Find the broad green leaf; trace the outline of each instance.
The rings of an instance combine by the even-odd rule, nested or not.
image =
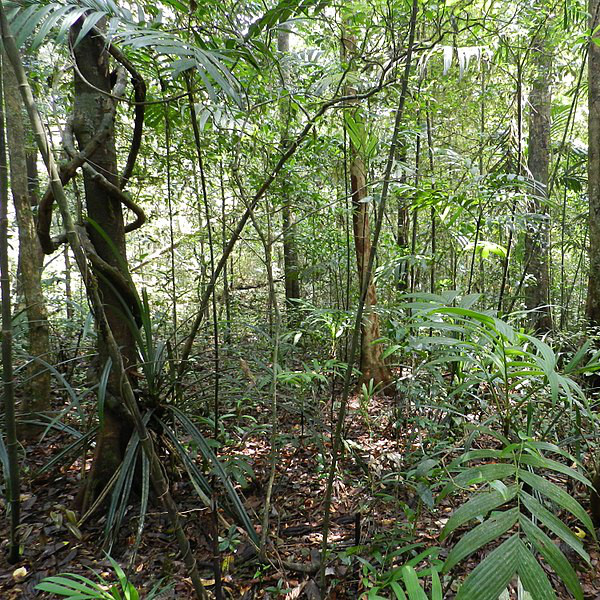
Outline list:
[[[431,600],[443,600],[443,594],[441,582],[437,571],[435,569],[432,573],[432,583]]]
[[[101,19],[105,17],[106,13],[103,11],[95,11],[86,16],[76,39],[72,46],[76,47],[81,41]]]
[[[520,494],[520,499],[528,510],[551,531],[564,542],[570,546],[585,561],[590,565],[590,556],[585,550],[580,540],[573,533],[561,520],[548,510],[536,499],[527,493],[522,491]]]
[[[426,595],[420,583],[415,569],[411,566],[405,565],[407,566],[402,567],[402,577],[405,584],[406,590],[409,600],[428,600]]]
[[[508,486],[508,495],[504,495],[496,490],[479,493],[457,509],[452,515],[442,530],[440,537],[442,541],[453,531],[458,527],[475,518],[481,516],[486,516],[488,512],[506,503],[515,497],[518,489],[516,485]]]
[[[193,437],[205,459],[212,463],[214,469],[225,488],[236,513],[244,527],[254,542],[258,544],[259,540],[251,520],[247,512],[224,469],[222,465],[207,443],[204,437],[188,417],[180,410],[173,406],[169,407],[189,435]]]
[[[544,571],[538,562],[521,540],[519,540],[519,558],[517,570],[523,586],[531,595],[533,600],[552,600],[557,597]]]
[[[406,596],[403,590],[397,582],[393,581],[391,583],[390,581],[390,586],[393,591],[395,595],[396,600],[407,600]]]
[[[30,49],[36,49],[43,43],[51,29],[69,12],[72,10],[72,6],[62,6],[64,7],[59,7],[42,22],[41,21],[40,27],[30,45]]]
[[[43,20],[48,16],[56,9],[56,5],[41,6],[37,5],[37,11],[32,11],[30,15],[27,10],[23,13],[28,15],[22,22],[18,17],[14,21],[17,25],[13,30],[15,41],[18,46],[22,46],[30,35],[31,35],[39,23],[44,21]]]
[[[585,356],[590,348],[591,342],[590,340],[586,340],[582,346],[580,347],[571,360],[563,369],[564,373],[568,374],[575,370],[581,361]]]
[[[561,488],[540,476],[525,470],[519,469],[519,477],[533,488],[569,512],[578,519],[588,530],[594,539],[596,539],[596,535],[594,526],[589,516],[577,500],[576,500]]]
[[[448,468],[452,469],[467,461],[472,460],[486,458],[498,458],[500,455],[500,451],[495,449],[478,449],[476,450],[471,450],[465,453],[451,462]]]
[[[527,443],[539,450],[543,450],[557,454],[564,457],[573,462],[575,462],[575,458],[569,453],[563,449],[556,445],[549,442],[537,441],[534,440]]]
[[[515,475],[516,471],[515,465],[506,463],[494,463],[490,464],[486,464],[470,468],[462,472],[455,477],[451,481],[440,494],[440,499],[442,499],[455,488],[465,488],[474,484],[488,482],[496,480],[502,480],[508,477]]]
[[[35,27],[39,21],[35,13],[40,10],[40,4],[33,4],[23,10],[19,8],[13,18],[10,19],[10,26],[17,45],[21,42],[24,41]],[[32,29],[21,35],[21,28],[26,25]]]
[[[574,469],[561,463],[538,455],[528,454],[522,454],[519,460],[522,464],[526,464],[535,467],[542,468],[559,472],[579,481],[587,486],[591,488],[592,484],[590,480]]]
[[[450,552],[444,564],[443,572],[446,573],[462,560],[486,544],[499,538],[511,528],[517,521],[520,510],[516,507],[509,510],[492,514],[488,520],[466,533]]]
[[[515,574],[519,563],[521,541],[516,533],[488,555],[469,575],[459,589],[455,600],[496,600],[507,586]]]
[[[39,590],[66,596],[72,596],[74,591],[84,595],[81,597],[98,598],[99,592],[103,592],[103,589],[92,581],[82,576],[77,576],[70,574],[63,574],[55,576],[48,577],[35,587]]]
[[[70,456],[73,456],[75,460],[80,450],[85,444],[89,443],[90,439],[94,437],[98,430],[98,426],[94,426],[93,428],[67,446],[46,463],[37,471],[33,474],[33,479],[63,462]],[[3,442],[0,441],[0,459],[4,466]],[[36,425],[45,426],[43,422],[32,421],[32,424]]]
[[[538,551],[546,561],[554,570],[559,577],[573,595],[576,600],[584,600],[583,592],[577,574],[569,562],[561,551],[543,531],[529,519],[524,515],[520,515],[520,523],[523,531],[530,542],[534,544]]]

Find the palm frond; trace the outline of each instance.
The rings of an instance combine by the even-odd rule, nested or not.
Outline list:
[[[74,43],[78,43],[104,19],[108,22],[105,35],[108,42],[117,43],[122,47],[140,50],[168,58],[172,78],[190,69],[195,69],[206,86],[207,93],[216,101],[217,95],[215,88],[219,89],[242,108],[241,86],[225,64],[226,56],[216,51],[190,42],[175,34],[162,30],[159,17],[148,23],[142,10],[136,19],[128,9],[119,6],[111,0],[95,0],[56,2],[37,2],[28,1],[10,5],[11,26],[18,46],[28,45],[32,49],[36,49],[48,39],[50,32],[56,30],[54,40],[62,44],[72,26],[81,19],[81,25]]]

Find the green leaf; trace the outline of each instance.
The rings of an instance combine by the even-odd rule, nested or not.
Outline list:
[[[524,533],[530,542],[534,544],[538,551],[546,561],[554,570],[559,577],[573,595],[576,600],[584,600],[583,592],[577,574],[569,562],[561,551],[543,531],[529,519],[524,515],[520,515],[520,524]]]
[[[25,11],[20,16],[27,15],[23,21],[18,17],[14,20],[15,26],[13,32],[17,46],[22,46],[35,29],[37,25],[41,22],[57,8],[56,5],[41,6],[37,5],[35,11]]]
[[[418,576],[415,570],[412,566],[406,565],[401,569],[403,581],[404,581],[409,600],[428,600],[426,595],[418,580]]]
[[[449,554],[444,564],[443,572],[446,573],[462,560],[486,544],[498,538],[509,530],[517,521],[520,510],[516,507],[509,510],[492,514],[489,519],[464,535],[461,539],[454,547]]]
[[[441,582],[437,571],[433,569],[432,576],[432,583],[431,600],[443,600],[443,594]]]
[[[229,478],[225,472],[221,463],[210,448],[205,439],[200,432],[187,416],[180,410],[173,406],[169,407],[188,434],[192,436],[201,452],[206,459],[211,462],[215,471],[221,480],[234,507],[235,512],[246,530],[254,542],[258,544],[259,540],[251,520]]]
[[[564,542],[570,546],[585,561],[590,565],[590,556],[585,550],[580,540],[573,533],[561,520],[548,510],[536,499],[527,493],[522,491],[520,494],[520,499],[528,510],[551,531]]]
[[[522,585],[531,595],[534,600],[552,600],[557,597],[544,571],[538,562],[521,540],[519,540],[519,558],[517,571],[521,580]]]
[[[76,47],[81,41],[101,19],[105,17],[106,13],[103,11],[95,11],[86,16],[75,41],[72,46]]]
[[[397,582],[393,581],[389,584],[395,594],[396,600],[407,600],[406,596],[403,590]]]
[[[44,578],[36,587],[35,589],[69,597],[74,597],[76,593],[80,598],[106,598],[103,594],[104,590],[92,581],[82,576],[76,576],[69,574],[61,574],[61,575]]]
[[[511,500],[516,496],[518,488],[516,485],[508,486],[508,494],[504,495],[496,490],[480,493],[476,495],[456,510],[452,515],[444,527],[439,538],[443,541],[450,533],[463,524],[477,517],[487,515],[488,512],[506,503]]]
[[[69,444],[54,456],[37,471],[34,474],[33,479],[50,470],[64,461],[70,456],[73,456],[75,461],[80,450],[84,445],[89,443],[90,439],[94,437],[98,430],[98,426],[95,426],[73,442]],[[2,444],[0,444],[0,459],[4,460],[2,452]],[[38,424],[44,427],[45,423],[41,422],[33,421],[32,424]]]
[[[500,595],[510,582],[517,570],[520,556],[520,549],[521,543],[516,533],[492,552],[470,573],[460,588],[456,596],[456,600],[497,600]]]
[[[578,519],[588,530],[594,539],[596,539],[596,534],[594,526],[589,516],[577,500],[576,500],[561,488],[542,477],[533,473],[519,469],[519,477],[533,488],[569,512]]]
[[[590,340],[586,340],[585,342],[579,349],[568,364],[563,369],[564,373],[568,374],[575,370],[581,361],[585,356],[590,348],[591,342]]]
[[[534,467],[547,469],[559,472],[579,481],[589,487],[593,487],[591,481],[579,472],[566,465],[539,455],[526,454],[522,454],[519,459],[520,463],[529,465]]]
[[[516,474],[516,465],[505,463],[492,463],[469,468],[453,478],[451,482],[444,488],[440,495],[441,500],[451,491],[455,488],[465,488],[473,484],[505,479]]]

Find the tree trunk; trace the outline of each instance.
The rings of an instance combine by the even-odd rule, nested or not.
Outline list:
[[[397,223],[396,227],[397,233],[398,254],[404,256],[405,260],[400,261],[396,273],[396,287],[399,292],[406,292],[408,289],[408,276],[409,276],[407,256],[409,251],[410,215],[408,205],[408,200],[403,193],[398,199],[397,218]],[[398,155],[397,159],[403,166],[406,162],[406,146],[404,142]],[[406,184],[406,171],[403,167],[399,183]]]
[[[349,170],[351,186],[353,229],[360,288],[364,285],[365,274],[371,253],[371,235],[369,219],[369,203],[365,201],[367,194],[367,184],[364,151],[366,137],[360,111],[357,106],[350,114],[354,124],[353,136],[349,130],[351,160]],[[378,314],[374,311],[377,303],[376,290],[372,277],[368,280],[361,331],[361,351],[360,360],[361,382],[368,382],[372,380],[375,386],[387,386],[391,379],[391,374],[382,357],[382,345],[374,342],[380,338],[380,327]],[[342,52],[351,59],[355,52],[355,42],[350,33],[344,32]],[[362,147],[357,148],[352,138],[361,140]],[[346,93],[351,94],[357,92],[348,86]]]
[[[293,314],[296,307],[295,301],[301,298],[299,274],[299,263],[295,231],[295,217],[290,196],[289,184],[284,180],[282,184],[282,200],[283,204],[282,213],[285,296],[288,315],[288,321],[293,322]],[[285,98],[280,104],[280,112],[284,128],[281,141],[282,152],[289,146],[289,126],[291,105],[289,99]],[[280,30],[278,34],[278,51],[283,54],[289,53],[289,30]],[[284,91],[288,86],[288,70],[286,64],[281,64]]]
[[[19,446],[17,438],[14,393],[12,310],[11,301],[8,230],[8,169],[6,151],[5,120],[6,107],[3,101],[3,70],[11,64],[0,53],[0,295],[1,329],[0,343],[1,347],[2,379],[1,409],[3,414],[3,431],[6,441],[6,460],[8,468],[4,473],[6,488],[6,498],[10,511],[10,529],[7,559],[10,564],[18,562],[20,555],[19,526],[20,522],[20,489]],[[4,30],[1,24],[0,30]]]
[[[535,67],[536,71],[529,99],[530,110],[529,123],[529,144],[528,167],[532,180],[532,192],[530,196],[528,210],[535,220],[528,226],[525,241],[525,268],[530,280],[525,289],[525,300],[527,309],[531,311],[531,324],[537,332],[546,332],[552,329],[552,320],[550,308],[549,269],[548,261],[549,251],[549,216],[546,208],[550,151],[551,95],[550,84],[551,80],[552,58],[550,52],[544,46],[543,37],[539,36],[533,43],[533,54],[536,62]]]
[[[50,361],[50,349],[48,315],[41,283],[44,256],[37,236],[28,181],[27,140],[27,130],[25,125],[24,112],[15,75],[9,61],[5,60],[3,72],[4,94],[10,169],[11,189],[14,202],[19,238],[20,288],[24,296],[28,327],[28,352],[33,357],[39,357],[46,361]],[[27,381],[23,396],[22,413],[27,413],[49,411],[51,375],[49,371],[40,363],[32,362],[26,374]],[[36,433],[30,428],[23,428],[23,434],[28,435]]]
[[[589,44],[588,59],[588,187],[589,209],[589,274],[586,310],[586,316],[590,325],[595,327],[600,326],[600,47],[592,40]],[[600,0],[589,0],[590,27],[594,32],[600,22]],[[597,31],[594,36],[596,40],[600,37]]]
[[[110,92],[112,88],[109,55],[99,37],[90,32],[73,48],[78,69],[75,74],[73,117],[73,130],[79,147],[83,148],[97,132],[109,102],[114,102],[99,91]],[[102,427],[99,433],[93,465],[86,484],[78,500],[81,509],[85,509],[89,501],[93,500],[107,483],[120,464],[133,427],[124,408],[121,396],[121,383],[112,375],[109,380]],[[87,214],[102,231],[104,236],[94,227],[88,226],[89,236],[96,253],[108,264],[116,268],[127,277],[128,273],[123,212],[120,200],[109,194],[90,172],[84,170],[85,201]],[[122,300],[105,276],[99,276],[99,289],[104,305],[109,326],[121,351],[125,368],[129,368],[135,363],[136,351],[131,325],[124,316]],[[111,183],[118,186],[117,165],[114,123],[105,141],[90,158],[90,164]],[[108,351],[100,335],[98,353],[103,365],[108,358]],[[72,36],[76,37],[80,27],[80,22],[72,28]]]

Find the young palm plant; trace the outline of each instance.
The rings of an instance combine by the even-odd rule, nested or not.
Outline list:
[[[451,550],[444,564],[443,572],[447,573],[462,561],[490,543],[506,537],[468,576],[459,589],[457,600],[476,598],[480,600],[496,600],[517,574],[524,589],[536,600],[556,598],[554,589],[538,560],[538,554],[551,567],[576,599],[583,600],[583,592],[575,571],[563,552],[548,535],[553,534],[589,565],[590,559],[579,538],[566,523],[553,512],[555,506],[566,513],[569,519],[574,518],[596,539],[595,529],[589,516],[577,500],[550,479],[550,474],[563,476],[591,487],[591,482],[578,471],[553,458],[549,454],[573,463],[573,458],[556,446],[549,443],[525,439],[501,449],[468,451],[451,466],[452,480],[441,493],[440,500],[453,490],[468,490],[471,497],[450,516],[440,535],[441,541],[447,540],[453,533],[456,537],[460,528],[482,518],[482,522],[464,534]],[[479,464],[457,471],[462,464],[476,460]],[[473,486],[480,486],[472,493]]]
[[[442,541],[456,540],[443,566],[442,573],[448,573],[468,557],[497,541],[501,540],[466,578],[458,592],[457,599],[496,600],[516,576],[520,585],[535,600],[556,598],[556,593],[538,559],[550,566],[575,598],[583,600],[583,592],[575,571],[560,546],[555,544],[551,536],[559,539],[567,551],[589,564],[590,558],[578,536],[572,530],[574,520],[595,540],[596,534],[592,521],[580,503],[557,482],[580,484],[591,490],[592,482],[580,472],[584,436],[582,422],[595,429],[598,422],[574,376],[595,371],[598,367],[597,354],[586,360],[590,347],[585,344],[561,370],[560,357],[543,341],[488,313],[473,310],[477,296],[460,297],[453,293],[443,296],[413,296],[414,302],[409,303],[413,335],[408,342],[410,348],[422,353],[427,368],[449,365],[453,388],[449,398],[455,409],[459,407],[471,432],[465,443],[465,452],[448,467],[451,479],[438,497],[439,502],[458,489],[468,498],[450,517],[440,535]],[[470,450],[477,435],[485,435],[492,443],[488,449]],[[576,459],[564,447],[551,442],[566,438],[577,449]]]

